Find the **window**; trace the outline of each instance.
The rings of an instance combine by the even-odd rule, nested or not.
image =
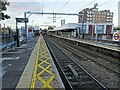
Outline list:
[[[80,32],[83,33],[81,32],[86,33],[86,25],[83,26],[83,32],[82,30],[82,26],[80,26]]]
[[[104,25],[97,25],[97,32],[100,34],[104,33]]]

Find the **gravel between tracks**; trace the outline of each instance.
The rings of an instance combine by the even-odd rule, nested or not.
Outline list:
[[[114,89],[117,90],[115,89],[120,90],[120,77],[113,73],[107,70],[106,68],[102,67],[99,65],[89,60],[83,61],[85,60],[81,60],[77,57],[76,57],[73,55],[71,53],[60,46],[58,46],[62,48],[60,49],[62,49],[70,56],[72,56],[70,57],[77,61],[80,65],[90,73],[104,85],[108,88],[112,90],[113,89]],[[59,40],[51,39],[56,43],[57,41],[57,44]]]

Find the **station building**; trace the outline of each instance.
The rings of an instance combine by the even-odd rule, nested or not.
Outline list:
[[[65,24],[61,26],[54,29],[54,30],[56,34],[70,37],[78,37],[78,35],[83,35],[84,33],[84,40],[85,38],[87,39],[91,39],[91,36],[94,40],[96,37],[96,32],[98,35],[98,39],[102,39],[103,35],[104,37],[105,35],[106,39],[110,39],[110,40],[112,39],[113,31],[114,24],[113,23],[113,12],[112,12],[109,10],[105,10],[99,11],[98,9],[95,13],[95,10],[88,8],[87,8],[83,9],[83,10],[79,12],[79,14],[84,14],[84,18],[82,22],[82,16],[80,15],[78,18],[78,23],[71,23]]]
[[[110,39],[111,40],[112,39],[113,31],[113,24],[99,23],[91,24],[93,23],[89,24],[91,23],[84,23],[83,28],[82,30],[82,23],[67,23],[69,24],[65,24],[61,26],[57,27],[53,30],[49,30],[49,33],[52,34],[58,35],[66,37],[74,37],[72,38],[76,37],[75,38],[79,37],[79,35],[83,35],[84,33],[84,39],[91,39],[92,35],[93,32],[93,38],[95,38],[96,32],[97,30],[98,38],[101,39],[102,39],[103,36],[106,36],[106,39]],[[95,29],[94,31],[93,26],[93,24]]]

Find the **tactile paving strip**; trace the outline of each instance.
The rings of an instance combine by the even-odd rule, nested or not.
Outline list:
[[[41,37],[41,38],[37,52],[36,58],[36,62],[34,68],[33,76],[30,87],[31,90],[35,88],[47,88],[54,89],[54,87],[51,82],[54,80],[54,86],[56,81],[55,80],[55,74],[53,72],[52,65],[50,64],[48,52],[45,46],[45,43],[43,37]]]

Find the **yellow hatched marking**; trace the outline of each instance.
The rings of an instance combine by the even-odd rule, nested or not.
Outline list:
[[[31,82],[30,89],[33,90],[34,86],[35,88],[36,76],[38,63],[38,59],[39,49],[41,47],[38,47],[37,55],[36,56],[36,60],[34,68],[33,77]]]
[[[46,71],[47,73],[47,69],[48,69],[52,66],[50,65],[49,65],[45,68],[39,65],[39,68],[44,69],[42,71],[37,74],[37,76],[41,75],[42,74]]]
[[[50,64],[47,62],[48,58],[45,60],[40,59],[38,60],[43,61],[38,65],[42,65],[43,63]]]
[[[48,70],[52,65],[48,62],[46,62],[50,59],[47,57],[48,53],[48,52],[46,48],[44,43],[46,43],[42,40],[44,39],[41,39],[39,47],[37,52],[36,63],[35,64],[33,77],[31,83],[30,89],[33,90],[34,90],[35,86],[36,79],[37,79],[43,83],[43,86],[41,88],[45,89],[46,88],[50,88],[48,89],[54,90],[54,89],[50,84],[55,77],[55,74]],[[50,78],[49,79],[45,81],[40,75],[44,74],[44,72],[48,72],[46,73],[50,74]],[[37,68],[43,69],[37,74]],[[44,64],[44,63],[48,65],[45,67],[40,66]],[[41,61],[42,62],[38,63],[39,59]]]

